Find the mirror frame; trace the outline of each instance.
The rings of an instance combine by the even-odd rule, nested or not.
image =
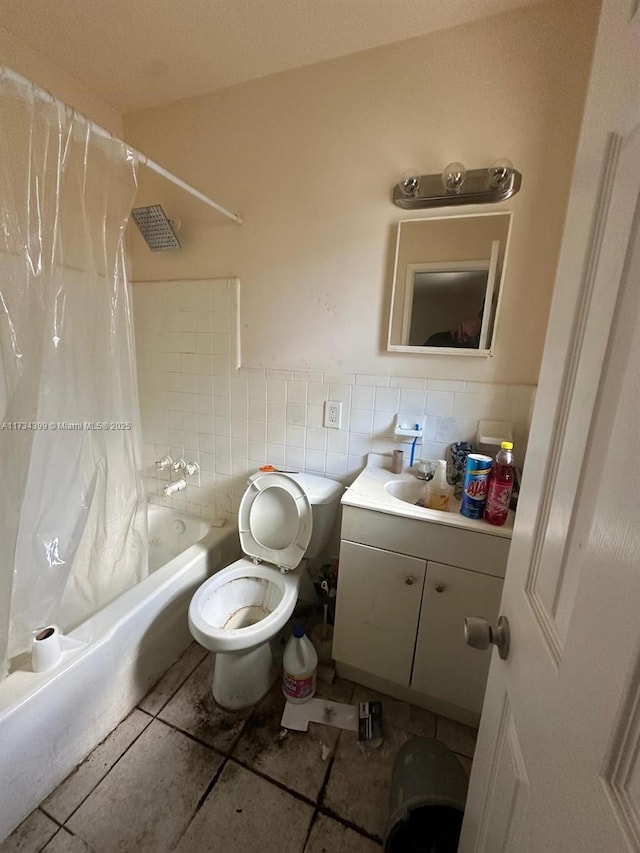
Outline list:
[[[398,222],[395,250],[394,267],[387,339],[387,351],[420,355],[450,355],[470,357],[489,357],[493,355],[498,327],[498,322],[513,219],[512,211],[497,211],[493,212],[407,219]],[[496,286],[498,292],[494,315],[484,313],[480,335],[481,342],[487,335],[491,327],[491,344],[484,348],[446,347],[429,347],[392,343],[394,327],[398,325],[398,320],[394,325],[394,310],[402,311],[401,325],[401,338],[405,339],[408,335],[415,272],[424,271],[443,271],[487,268],[488,274],[486,294],[492,299]],[[507,232],[501,266],[498,270],[499,252],[499,241],[493,240],[490,256],[479,261],[470,260],[460,261],[432,261],[421,263],[408,263],[402,272],[398,268],[403,224],[424,223],[438,221],[486,217],[489,216],[508,216]],[[499,271],[499,280],[495,277]]]

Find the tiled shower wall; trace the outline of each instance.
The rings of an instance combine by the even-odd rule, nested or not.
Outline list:
[[[404,447],[408,459],[410,445],[396,445],[392,429],[397,411],[426,415],[425,441],[416,448],[416,457],[442,458],[450,442],[474,439],[479,419],[513,421],[520,461],[525,449],[535,387],[344,373],[339,374],[299,370],[237,369],[238,280],[226,280],[136,283],[132,285],[143,430],[143,455],[149,500],[210,518],[235,516],[249,474],[265,463],[325,475],[349,484],[366,463],[367,452],[389,452],[395,447]],[[188,488],[168,499],[161,494],[169,473],[158,471],[155,462],[166,455],[200,463],[200,473],[188,478]],[[323,427],[325,400],[342,401],[342,428],[338,430]]]

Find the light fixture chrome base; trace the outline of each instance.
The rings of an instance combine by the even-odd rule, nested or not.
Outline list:
[[[521,189],[522,175],[515,168],[510,177],[499,186],[492,186],[487,169],[468,170],[463,184],[458,192],[446,192],[443,187],[442,174],[420,176],[419,187],[415,195],[404,194],[397,183],[393,192],[393,203],[400,207],[409,210],[437,207],[454,206],[466,204],[482,204],[499,202],[509,198],[517,193]]]

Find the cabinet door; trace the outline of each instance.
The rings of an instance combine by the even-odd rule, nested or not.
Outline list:
[[[354,543],[343,541],[341,545],[334,631],[333,654],[336,660],[373,674],[395,683],[409,686],[426,565],[424,560]]]
[[[411,686],[417,691],[479,714],[481,710],[491,656],[490,651],[482,651],[466,646],[464,634],[464,621],[466,616],[478,616],[486,618],[492,625],[496,624],[504,581],[496,577],[429,561],[427,567]]]

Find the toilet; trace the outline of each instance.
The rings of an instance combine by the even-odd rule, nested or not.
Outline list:
[[[270,472],[252,475],[241,501],[238,516],[239,538],[244,557],[216,573],[198,588],[191,601],[188,615],[190,632],[199,644],[216,654],[212,687],[213,698],[220,707],[234,710],[252,706],[268,692],[278,674],[270,643],[291,617],[297,601],[302,575],[311,560],[320,555],[328,540],[344,488],[340,483],[318,475]]]

